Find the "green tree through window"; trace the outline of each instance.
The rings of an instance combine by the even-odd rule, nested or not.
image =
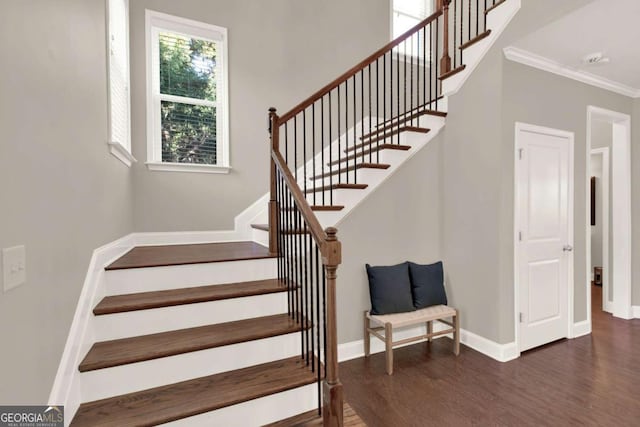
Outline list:
[[[169,33],[161,33],[159,37],[160,95],[171,95],[170,99],[162,99],[161,106],[162,161],[177,163],[217,164],[217,140],[216,123],[217,113],[215,104],[217,100],[216,59],[216,43]]]

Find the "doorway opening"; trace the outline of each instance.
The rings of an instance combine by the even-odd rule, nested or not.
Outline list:
[[[631,300],[631,190],[630,161],[630,116],[590,105],[587,110],[587,176],[588,180],[587,211],[586,250],[588,315],[591,324],[592,296],[593,291],[593,310],[601,310],[623,319],[632,319]],[[601,306],[599,300],[601,295],[602,301]]]
[[[591,293],[597,297],[592,300],[592,310],[599,309],[608,313],[612,313],[613,287],[609,285],[611,281],[610,242],[611,231],[610,210],[610,153],[612,138],[612,123],[596,120],[592,124],[591,141],[592,145],[589,170],[590,178],[590,210],[591,244],[589,249],[591,253],[590,269],[591,273]]]

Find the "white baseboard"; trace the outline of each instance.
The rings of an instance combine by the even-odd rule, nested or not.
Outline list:
[[[132,247],[132,235],[128,235],[94,250],[91,259],[64,349],[63,353],[48,401],[49,405],[64,405],[69,423],[81,402],[81,393],[78,366],[82,358],[86,354],[88,347],[93,341],[93,329],[88,327],[94,304],[104,293],[104,267],[118,258]]]
[[[587,335],[591,333],[591,323],[587,320],[579,322],[573,324],[571,336],[570,338],[576,338]]]
[[[637,319],[640,318],[640,306],[632,306],[632,312],[633,318]]]
[[[505,362],[518,358],[520,353],[515,342],[504,344],[500,344],[461,328],[461,342],[467,346],[498,361]]]
[[[515,359],[520,355],[515,342],[506,344],[500,344],[465,330],[461,328],[461,343],[500,362],[506,362]],[[358,340],[338,345],[338,357],[340,362],[351,360],[357,358],[364,357],[364,340]],[[394,339],[403,339],[427,333],[425,325],[418,326],[399,330],[398,332],[394,331]],[[372,336],[371,339],[371,354],[385,352],[384,343],[380,340]],[[434,323],[434,331],[441,331],[449,328],[449,326],[439,323]],[[397,348],[407,345],[413,345],[421,340],[396,347]],[[451,334],[446,334],[435,338],[447,336],[451,338]]]

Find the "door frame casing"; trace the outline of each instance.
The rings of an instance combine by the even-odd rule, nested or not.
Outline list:
[[[612,209],[611,224],[612,243],[611,247],[613,263],[611,274],[613,289],[613,298],[611,305],[613,316],[624,319],[633,319],[631,292],[631,234],[632,230],[631,217],[631,158],[630,154],[631,138],[631,117],[627,114],[621,113],[590,105],[587,109],[587,147],[586,166],[590,165],[591,143],[591,133],[592,121],[596,119],[612,122],[612,140],[610,178],[612,186],[610,201]],[[586,280],[587,294],[589,330],[591,330],[591,305],[590,280]],[[586,241],[590,248],[591,240],[590,229],[586,228]],[[590,269],[591,258],[589,250],[586,254],[586,266]]]
[[[574,181],[575,133],[567,131],[520,122],[515,122],[514,152],[514,227],[513,233],[514,273],[514,322],[515,342],[518,354],[520,354],[520,323],[519,319],[520,307],[520,297],[519,266],[521,245],[519,239],[519,233],[521,229],[520,218],[521,209],[519,204],[520,196],[519,180],[520,172],[519,161],[520,163],[519,153],[520,143],[519,139],[521,131],[526,131],[565,138],[569,141],[569,152],[568,179],[569,179],[567,216],[569,221],[567,233],[568,239],[567,244],[574,246],[574,228],[575,224],[574,207]],[[567,310],[567,338],[573,338],[574,309],[574,270],[575,246],[574,251],[570,252],[567,268],[568,277]]]
[[[604,147],[590,150],[589,171],[591,170],[591,157],[595,155],[601,157],[602,161],[602,193],[601,197],[602,201],[602,212],[597,212],[596,222],[600,217],[603,225],[602,234],[602,246],[603,270],[605,273],[602,278],[602,291],[603,295],[602,302],[602,310],[609,313],[613,312],[613,305],[609,300],[609,272],[610,265],[609,261],[610,247],[610,195],[610,147]],[[590,224],[588,224],[589,235],[588,242],[588,249],[587,266],[589,274],[587,278],[591,277],[592,272],[591,251],[591,235]]]

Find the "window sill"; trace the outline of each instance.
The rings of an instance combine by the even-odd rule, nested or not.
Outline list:
[[[128,150],[122,144],[118,142],[114,142],[110,141],[108,143],[111,154],[118,159],[128,167],[131,167],[133,163],[136,163],[137,161]]]
[[[147,162],[146,165],[150,171],[178,172],[195,173],[225,174],[228,174],[231,169],[231,166],[204,165],[200,164],[174,163],[151,162]]]

